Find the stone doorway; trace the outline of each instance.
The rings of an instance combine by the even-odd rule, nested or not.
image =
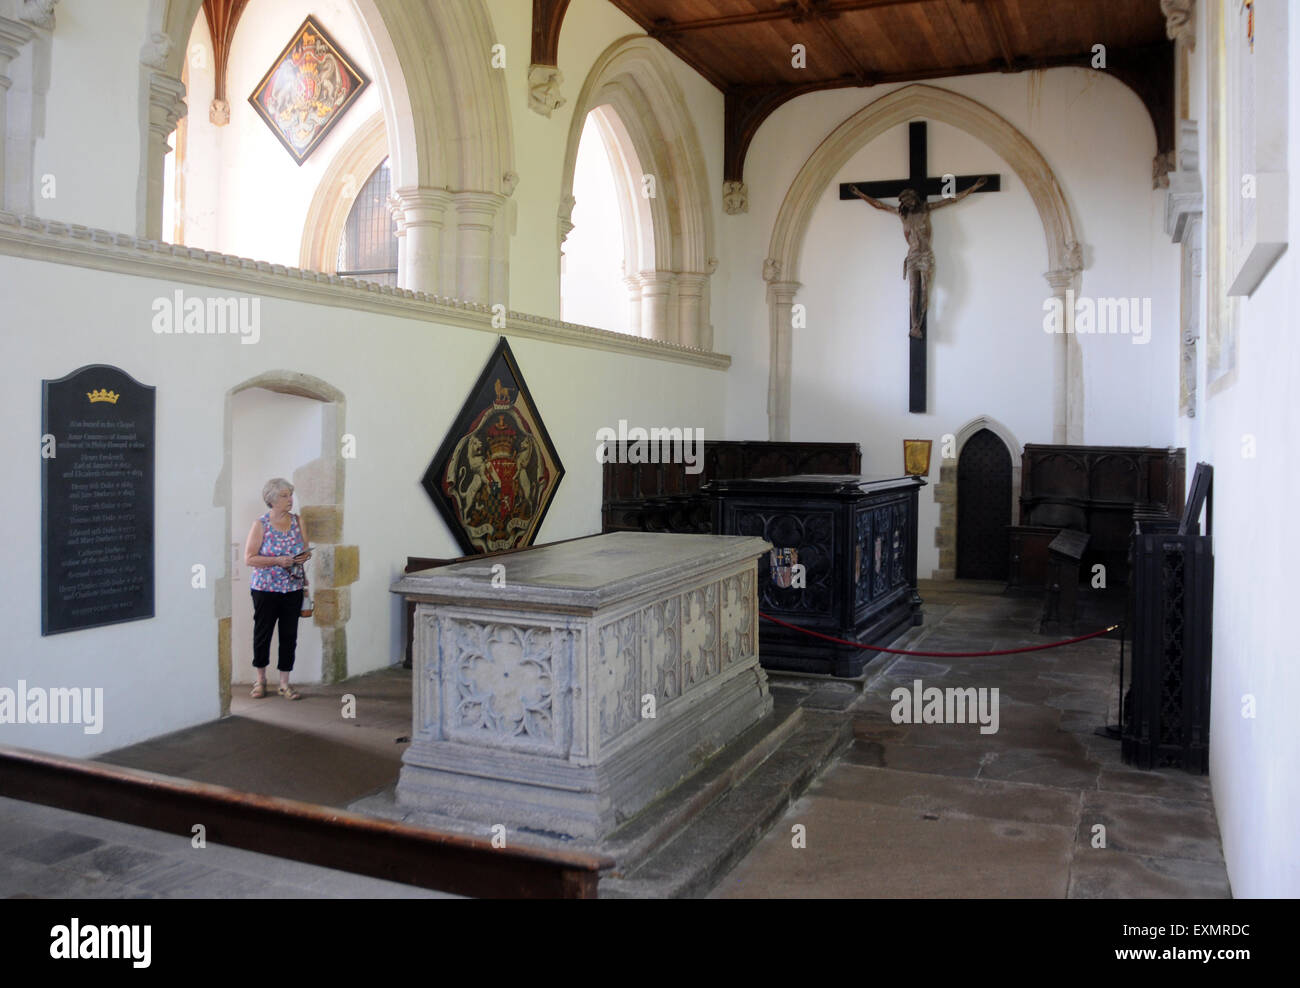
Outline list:
[[[1008,527],[1011,523],[1012,471],[1011,456],[1003,440],[989,429],[979,429],[964,445],[958,458],[957,475],[957,577],[963,579],[1006,580],[1008,567]]]
[[[232,484],[245,471],[238,470],[235,444],[237,411],[259,388],[265,396],[302,406],[299,426],[315,435],[299,437],[298,446],[318,452],[313,460],[286,462],[292,473],[271,470],[294,483],[297,504],[316,552],[308,569],[316,611],[307,628],[299,627],[300,659],[307,658],[312,668],[297,680],[335,683],[347,677],[346,625],[350,614],[350,586],[359,576],[359,547],[343,544],[344,457],[341,452],[346,404],[342,393],[325,382],[294,371],[271,371],[237,385],[227,393],[224,418],[224,463],[215,498],[226,511],[226,548],[230,556],[216,596],[218,628],[218,683],[222,717],[229,714],[232,683],[241,680],[233,668],[234,594],[247,594],[241,553],[251,519],[264,508],[242,505],[235,525],[236,499]],[[266,478],[262,476],[251,488],[258,491]],[[305,646],[314,649],[310,659],[305,655]],[[306,406],[317,406],[310,415]],[[234,585],[237,572],[241,586]]]

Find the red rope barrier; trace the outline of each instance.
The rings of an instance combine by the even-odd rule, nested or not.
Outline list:
[[[894,649],[863,644],[838,638],[813,631],[780,620],[759,611],[759,617],[780,626],[819,639],[864,650],[870,650],[892,654],[926,657],[978,657],[1008,655],[1050,649],[1084,641],[1103,635],[1120,627],[1118,624],[1084,635],[1064,640],[1038,645],[1004,650],[960,652],[915,651]]]

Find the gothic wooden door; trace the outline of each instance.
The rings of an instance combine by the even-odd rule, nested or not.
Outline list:
[[[1008,527],[1011,523],[1011,458],[1005,443],[992,431],[983,428],[965,443],[959,457],[957,492],[957,578],[991,580],[1006,579],[1008,568]]]

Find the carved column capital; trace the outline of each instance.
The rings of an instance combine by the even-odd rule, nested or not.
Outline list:
[[[787,305],[792,304],[795,297],[803,285],[798,282],[772,281],[768,283],[768,296],[770,301],[778,305]]]
[[[22,48],[36,36],[36,32],[30,27],[22,22],[0,16],[0,86],[7,88],[10,81],[4,76],[10,61],[18,56]]]
[[[556,65],[531,64],[528,71],[529,109],[549,119],[553,111],[564,105],[568,101],[561,95],[560,88],[564,77]]]
[[[165,144],[167,138],[187,111],[187,106],[185,102],[186,88],[181,80],[157,71],[149,73],[149,122],[151,135],[159,139]]]
[[[468,191],[449,194],[449,201],[454,202],[459,219],[459,225],[462,229],[475,228],[490,229],[496,217],[506,200],[505,196],[498,193]]]
[[[576,203],[576,198],[570,194],[561,198],[558,216],[560,236],[560,245],[563,246],[569,234],[575,228],[572,219],[572,213]]]
[[[451,203],[453,198],[447,190],[415,187],[396,190],[389,197],[390,208],[401,223],[408,226],[421,223],[440,222],[447,205]]]

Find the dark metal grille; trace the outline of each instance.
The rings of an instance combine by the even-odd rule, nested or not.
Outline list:
[[[354,277],[396,287],[398,266],[398,245],[389,203],[392,182],[387,158],[370,176],[358,194],[349,214],[339,246],[336,271],[340,275]]]
[[[1184,701],[1183,692],[1184,648],[1184,559],[1183,546],[1175,541],[1162,546],[1163,613],[1161,622],[1163,663],[1160,697],[1159,741],[1161,766],[1182,765],[1183,723]]]
[[[957,577],[961,578],[994,580],[1007,578],[1009,554],[1008,527],[1011,523],[1011,459],[1005,443],[992,431],[982,428],[964,444],[958,463]]]

